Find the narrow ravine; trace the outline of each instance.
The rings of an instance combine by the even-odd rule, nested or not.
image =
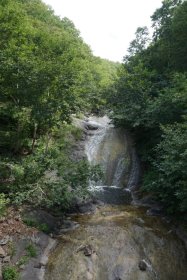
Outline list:
[[[170,225],[161,217],[151,217],[146,215],[146,209],[142,207],[133,206],[130,193],[131,189],[135,187],[138,181],[139,173],[139,166],[136,155],[128,135],[124,130],[114,128],[109,122],[108,118],[97,118],[91,117],[84,124],[87,130],[87,139],[85,145],[85,151],[90,162],[94,164],[100,164],[103,169],[104,175],[102,182],[90,182],[90,190],[94,192],[95,196],[106,204],[98,206],[97,211],[93,214],[75,215],[70,218],[79,223],[80,227],[73,231],[63,235],[60,238],[59,244],[50,257],[45,277],[46,280],[138,280],[149,280],[153,279],[166,280],[187,280],[187,267],[186,269],[187,258],[186,251],[183,244],[171,229]]]

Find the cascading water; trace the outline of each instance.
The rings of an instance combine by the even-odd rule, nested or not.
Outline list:
[[[150,217],[146,215],[146,209],[132,205],[124,204],[124,199],[120,200],[124,193],[125,198],[128,192],[122,190],[127,189],[131,190],[137,185],[139,173],[139,166],[137,157],[128,135],[124,130],[114,128],[107,117],[99,118],[89,117],[81,126],[86,133],[85,151],[91,164],[100,164],[104,173],[104,180],[97,186],[92,183],[90,187],[93,192],[97,190],[96,194],[106,202],[105,206],[98,206],[97,210],[95,214],[75,215],[69,218],[79,223],[80,227],[73,231],[61,236],[58,246],[50,257],[45,277],[46,280],[158,280],[187,280],[187,259],[186,250],[181,240],[179,240],[168,224],[159,217]],[[120,201],[122,205],[115,205]]]
[[[100,182],[90,182],[90,190],[95,193],[96,196],[102,200],[108,203],[123,204],[129,200],[130,196],[129,191],[133,186],[137,185],[139,176],[139,165],[135,150],[131,147],[131,143],[128,134],[123,129],[115,128],[110,122],[109,118],[105,116],[101,118],[90,117],[86,120],[85,125],[87,133],[87,140],[85,146],[85,151],[88,159],[90,163],[94,165],[97,164],[100,166],[103,172],[104,176],[103,180]]]

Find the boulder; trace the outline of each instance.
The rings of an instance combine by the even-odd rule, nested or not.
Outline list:
[[[149,216],[159,216],[163,215],[163,210],[160,208],[152,208],[148,210],[147,210],[146,214]]]

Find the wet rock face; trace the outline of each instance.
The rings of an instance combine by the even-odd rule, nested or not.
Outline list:
[[[187,259],[186,253],[183,244],[178,240],[176,236],[169,232],[167,225],[163,225],[160,219],[156,217],[148,217],[145,211],[127,206],[122,207],[118,206],[112,207],[106,206],[100,208],[95,214],[89,215],[81,215],[74,217],[80,225],[76,230],[62,236],[60,245],[54,252],[49,261],[47,272],[45,280],[61,280],[63,274],[63,279],[68,279],[75,280],[79,279],[92,280],[135,280],[187,280],[187,269],[186,265]]]

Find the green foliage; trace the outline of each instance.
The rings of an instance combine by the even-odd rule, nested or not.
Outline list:
[[[0,193],[0,216],[1,218],[4,214],[5,216],[7,206],[9,202],[9,198],[8,200],[3,193]]]
[[[113,63],[93,56],[89,47],[83,41],[73,23],[68,19],[55,16],[52,9],[39,0],[2,0],[0,6],[0,94],[0,192],[4,193],[15,203],[31,203],[35,205],[49,208],[56,207],[66,210],[78,196],[87,197],[87,188],[89,176],[93,173],[89,164],[85,160],[77,162],[72,158],[71,154],[75,141],[81,139],[81,131],[70,125],[72,114],[76,114],[103,111],[106,100],[107,87],[113,84],[118,64]],[[0,209],[6,205],[5,196],[0,196]]]
[[[17,266],[19,267],[28,263],[29,259],[29,257],[27,256],[22,256],[19,260]]]
[[[31,258],[32,258],[37,256],[37,251],[35,246],[31,243],[26,246],[27,256]]]
[[[45,233],[50,233],[49,227],[46,223],[42,223],[38,225],[38,228],[39,230],[44,232]]]
[[[137,148],[143,162],[145,171],[144,177],[143,190],[150,192],[159,200],[163,203],[168,212],[173,213],[187,211],[187,195],[186,160],[187,138],[186,131],[187,97],[187,65],[186,61],[187,45],[187,2],[178,0],[164,0],[161,8],[157,9],[152,17],[154,30],[152,41],[149,42],[147,28],[137,28],[136,37],[131,43],[129,49],[129,55],[124,58],[124,62],[118,72],[118,78],[110,93],[108,100],[109,107],[112,112],[111,116],[115,124],[129,129],[134,136]]]
[[[8,244],[8,254],[12,257],[15,255],[16,251],[16,247],[13,241],[9,241]]]
[[[71,154],[72,150],[76,141],[80,139],[82,134],[81,130],[70,125],[63,125],[58,128],[54,128],[50,135],[42,137],[37,140],[37,146],[34,153],[23,157],[15,158],[14,157],[10,163],[10,158],[7,159],[11,168],[12,181],[6,186],[6,191],[11,199],[16,204],[28,203],[34,205],[51,209],[55,207],[63,211],[70,207],[78,197],[83,199],[89,196],[88,190],[89,180],[92,176],[99,176],[97,169],[90,166],[86,160],[81,160],[77,161]],[[29,222],[31,226],[35,226],[42,230],[48,231],[45,225],[38,225],[30,221],[26,221],[27,225]]]
[[[1,125],[0,134],[0,149],[19,154],[33,152],[36,138],[46,133],[50,133],[51,129],[59,122],[70,121],[70,117],[72,113],[79,113],[81,110],[86,111],[90,111],[96,106],[98,110],[103,104],[105,99],[101,97],[101,93],[106,88],[107,84],[111,84],[111,76],[116,70],[114,63],[97,58],[94,58],[88,46],[84,43],[74,25],[71,21],[66,18],[62,20],[54,15],[52,10],[39,0],[24,1],[18,0],[10,0],[5,2],[0,2],[0,29],[1,33],[0,44],[0,66],[1,78],[0,89],[1,93],[0,98],[0,121]]]
[[[170,213],[179,210],[183,212],[187,210],[187,176],[186,172],[187,164],[186,160],[187,152],[187,127],[186,123],[184,124],[176,124],[171,126],[162,127],[163,134],[162,137],[162,141],[157,145],[156,149],[157,157],[153,163],[154,169],[145,176],[144,187],[145,190],[150,191],[166,205],[167,205],[167,209]]]
[[[50,233],[50,231],[48,225],[44,223],[39,223],[37,220],[26,217],[25,218],[24,216],[23,221],[26,225],[30,227],[34,227],[41,231],[43,231],[45,233]]]
[[[4,280],[18,280],[20,279],[19,274],[17,270],[14,266],[7,266],[3,268],[2,275]]]
[[[149,38],[149,32],[147,27],[146,26],[144,27],[138,27],[136,33],[135,32],[136,37],[130,44],[130,45],[128,49],[129,55],[125,57],[126,60],[131,59],[132,56],[142,53],[143,50],[145,50],[148,44],[150,39]]]

